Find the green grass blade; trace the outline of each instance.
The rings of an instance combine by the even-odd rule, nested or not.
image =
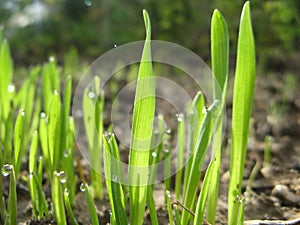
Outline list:
[[[125,203],[124,199],[124,195],[121,183],[120,184],[120,179],[122,179],[121,171],[121,167],[119,165],[120,160],[119,151],[116,142],[114,134],[109,134],[104,136],[104,164],[106,179],[106,184],[109,196],[110,203],[112,208],[112,215],[114,223],[121,225],[125,225],[128,224],[127,219]]]
[[[175,221],[174,221],[172,208],[171,199],[171,195],[169,191],[167,189],[165,192],[165,196],[167,207],[168,214],[169,218],[169,224],[171,225],[175,225]]]
[[[202,165],[204,161],[206,152],[211,139],[213,127],[212,120],[212,116],[219,107],[219,103],[217,100],[207,111],[203,120],[202,126],[201,126],[200,130],[197,144],[195,148],[193,159],[189,176],[187,184],[187,187],[185,191],[186,195],[184,197],[183,205],[190,209],[195,199],[202,168]],[[181,221],[182,225],[186,225],[188,223],[189,215],[188,211],[183,211],[182,219]]]
[[[32,139],[30,151],[29,160],[29,190],[32,201],[33,209],[33,214],[36,219],[38,215],[37,206],[37,199],[36,186],[34,180],[32,176],[32,173],[36,173],[37,169],[36,164],[37,166],[37,153],[38,139],[38,135],[37,131],[35,131],[33,136]]]
[[[204,211],[207,198],[209,190],[211,187],[212,186],[210,182],[212,181],[213,172],[214,162],[212,161],[209,166],[206,172],[202,185],[200,195],[199,195],[197,204],[196,209],[194,221],[194,225],[202,224],[203,220]]]
[[[246,2],[243,8],[240,23],[237,54],[237,61],[235,79],[233,102],[232,129],[232,149],[231,154],[230,177],[228,200],[228,221],[230,225],[237,224],[238,206],[235,198],[241,194],[242,181],[244,169],[244,164],[246,155],[248,138],[249,124],[252,108],[252,102],[254,89],[255,73],[255,48],[250,15],[250,3]]]
[[[153,190],[151,184],[149,187],[148,185],[147,196],[147,200],[150,216],[151,220],[151,224],[153,225],[157,225],[159,224],[158,221],[157,215],[155,207],[155,203],[153,195]]]
[[[59,94],[55,90],[50,104],[50,106],[48,124],[48,128],[47,132],[48,136],[48,148],[49,154],[48,152],[50,167],[50,172],[54,171],[54,170],[58,169],[61,152],[60,147],[60,142],[61,120],[61,103]]]
[[[54,213],[57,224],[63,225],[67,225],[65,211],[64,205],[63,198],[62,188],[60,182],[60,172],[58,172],[54,171],[53,177],[52,190],[52,199],[54,211]]]
[[[142,55],[139,71],[134,104],[131,143],[129,161],[130,166],[129,173],[130,184],[135,186],[130,186],[130,224],[140,225],[143,222],[144,210],[146,202],[148,177],[149,153],[151,146],[151,140],[154,116],[155,108],[155,91],[154,82],[152,78],[153,72],[152,73],[151,50],[150,46],[151,34],[151,30],[150,19],[148,14],[144,9],[143,13],[146,30],[146,38]]]
[[[5,121],[8,116],[10,109],[10,96],[8,90],[8,85],[11,83],[13,74],[13,61],[11,57],[10,50],[8,42],[5,39],[2,43],[0,51],[0,90],[1,110],[2,117]]]
[[[7,172],[10,174],[10,183],[9,194],[7,210],[7,216],[5,220],[5,225],[16,225],[17,223],[17,200],[16,181],[16,177],[15,173],[14,166],[6,164],[6,165],[3,166],[6,167]]]
[[[175,197],[178,201],[180,198],[181,189],[182,181],[183,170],[184,162],[184,158],[185,138],[185,119],[183,114],[179,114],[177,119],[178,121],[177,143],[178,149],[177,159],[178,159],[177,167],[178,169],[175,178]]]
[[[87,201],[88,205],[88,207],[91,219],[91,224],[94,225],[99,225],[99,222],[96,209],[93,199],[93,198],[88,185],[86,184],[82,184],[84,188],[83,190],[85,191]]]
[[[215,98],[222,100],[222,109],[224,108],[225,102],[227,84],[228,76],[229,54],[229,39],[227,25],[224,18],[218,10],[215,10],[212,17],[211,26],[211,41],[212,63],[212,70],[217,83],[215,83],[214,90]],[[207,210],[206,217],[207,221],[211,224],[215,224],[215,220],[216,214],[217,204],[219,189],[220,169],[221,157],[222,133],[223,129],[223,115],[221,114],[219,120],[217,124],[216,131],[214,135],[212,146],[213,158],[213,170],[211,178],[213,180],[210,180],[211,186],[208,193],[207,204]],[[221,109],[221,113],[224,111]]]
[[[66,188],[65,187],[64,194],[64,201],[66,209],[72,225],[78,225],[78,223],[74,216],[72,209],[70,200],[69,195],[69,190]]]
[[[14,165],[16,176],[17,176],[21,165],[23,154],[22,144],[23,134],[23,122],[25,114],[26,113],[22,110],[20,110],[15,124],[14,133]]]

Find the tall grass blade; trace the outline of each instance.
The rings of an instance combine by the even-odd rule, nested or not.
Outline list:
[[[7,172],[9,172],[10,176],[10,183],[9,194],[6,218],[5,221],[5,225],[16,225],[17,223],[17,198],[16,183],[16,179],[15,170],[13,165],[8,165],[7,163]]]
[[[60,182],[60,172],[58,172],[54,171],[53,177],[52,190],[52,200],[54,209],[54,213],[56,220],[57,224],[63,225],[67,225],[65,211],[64,205],[63,198],[62,188]]]
[[[91,224],[94,225],[99,225],[99,221],[98,219],[97,212],[93,199],[92,194],[91,194],[89,186],[86,184],[80,184],[83,185],[84,190],[85,192],[88,205],[88,207],[91,219]]]
[[[22,142],[23,138],[23,122],[25,114],[26,113],[22,110],[20,110],[15,124],[14,133],[14,170],[17,176],[20,169],[21,164],[24,151],[23,150]]]
[[[212,63],[212,70],[217,83],[214,83],[214,94],[215,98],[222,100],[222,107],[220,116],[216,125],[216,130],[214,134],[212,146],[213,157],[212,166],[212,174],[214,174],[209,182],[211,185],[208,193],[207,202],[207,210],[206,217],[207,221],[211,224],[215,224],[216,213],[219,188],[220,169],[221,157],[222,136],[223,126],[223,117],[222,112],[225,105],[227,83],[228,77],[229,55],[229,39],[227,25],[224,18],[218,10],[215,10],[212,17],[211,26],[211,41]]]
[[[232,129],[232,149],[231,154],[230,177],[228,200],[228,222],[230,225],[237,224],[238,207],[238,203],[235,198],[241,194],[242,181],[244,169],[244,164],[246,155],[249,129],[249,121],[251,115],[255,76],[255,48],[250,15],[250,3],[246,2],[243,8],[240,23],[237,54],[237,61],[235,79],[233,102]]]
[[[131,186],[130,189],[130,224],[142,225],[147,195],[148,172],[149,158],[149,154],[151,147],[151,140],[154,116],[155,108],[155,91],[154,82],[152,76],[151,47],[150,49],[151,30],[150,19],[148,14],[144,9],[143,13],[146,30],[146,38],[142,55],[139,71],[134,104],[131,141],[129,161],[130,168],[129,169],[129,177]]]

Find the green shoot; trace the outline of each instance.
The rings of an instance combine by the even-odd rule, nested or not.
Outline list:
[[[171,225],[175,225],[175,221],[174,221],[172,208],[171,199],[171,195],[169,191],[167,189],[165,192],[165,196],[167,207],[168,214],[169,218],[169,224]]]
[[[122,173],[121,168],[118,164],[120,161],[119,150],[115,138],[114,134],[109,134],[104,136],[104,163],[106,179],[106,184],[112,209],[112,217],[113,224],[125,225],[128,224],[127,220],[125,203],[123,191],[122,186],[120,183],[120,179],[122,178],[121,173]]]
[[[265,139],[264,157],[263,167],[265,167],[265,168],[269,166],[270,166],[271,156],[271,138],[270,136],[266,136]]]
[[[99,222],[95,205],[94,204],[93,198],[89,187],[86,183],[82,183],[80,187],[81,191],[84,191],[86,193],[86,197],[88,205],[88,207],[91,219],[91,224],[94,225],[99,225]]]
[[[63,225],[67,225],[65,212],[63,198],[62,188],[60,183],[64,181],[61,180],[65,179],[65,177],[64,172],[60,172],[54,171],[53,177],[52,192],[52,199],[54,211],[55,219],[56,217],[57,224]]]
[[[215,77],[217,83],[214,87],[214,92],[215,98],[222,100],[222,107],[220,117],[219,117],[212,144],[212,164],[213,169],[212,174],[214,174],[209,182],[210,186],[207,199],[207,221],[211,224],[215,224],[215,219],[216,215],[219,186],[220,169],[221,157],[222,133],[223,129],[223,118],[222,114],[224,105],[225,107],[226,91],[228,77],[229,55],[229,39],[228,34],[227,25],[223,17],[219,11],[215,10],[212,17],[211,26],[211,41],[212,63],[212,70]]]
[[[149,154],[151,147],[151,140],[155,107],[155,91],[154,82],[152,78],[152,74],[151,51],[150,47],[151,31],[150,19],[148,14],[144,9],[143,13],[146,30],[146,38],[142,55],[139,71],[134,104],[131,141],[129,161],[130,196],[130,224],[141,225],[143,221],[144,211],[147,195],[148,172],[149,160]]]
[[[233,225],[237,224],[238,220],[239,208],[244,206],[236,200],[241,195],[242,181],[244,169],[244,164],[246,155],[249,129],[249,124],[252,108],[252,102],[254,89],[255,71],[255,49],[250,16],[250,3],[246,2],[243,8],[240,23],[239,35],[238,39],[237,60],[235,79],[233,102],[232,129],[232,149],[231,154],[230,177],[228,200],[228,224]]]
[[[21,165],[22,159],[24,152],[22,144],[23,134],[23,122],[25,114],[26,113],[22,110],[20,110],[15,124],[14,133],[14,166],[16,175],[17,177]]]
[[[157,225],[159,224],[158,221],[157,215],[155,207],[155,202],[154,200],[152,186],[150,185],[148,186],[147,195],[147,200],[150,216],[151,220],[151,224],[153,225]]]
[[[78,223],[74,216],[72,209],[70,200],[69,195],[69,190],[66,188],[65,187],[64,194],[64,201],[66,209],[66,210],[70,219],[72,225],[78,225]]]

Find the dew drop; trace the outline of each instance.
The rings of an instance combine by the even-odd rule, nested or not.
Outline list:
[[[165,132],[167,134],[171,134],[172,130],[169,128],[167,128]]]
[[[65,183],[67,182],[67,175],[64,171],[60,171],[59,173],[59,177],[60,183],[64,184]]]
[[[105,134],[105,137],[108,143],[110,143],[112,141],[114,134],[112,133],[109,133]]]
[[[45,112],[41,112],[40,115],[41,118],[46,118],[46,113]]]
[[[20,112],[21,116],[25,116],[25,112],[23,108]]]
[[[152,152],[152,157],[155,158],[157,157],[157,153],[156,152]]]
[[[33,172],[30,172],[28,176],[29,179],[33,179]]]
[[[167,154],[171,151],[167,148],[166,148],[163,150],[165,154]]]
[[[10,175],[12,170],[13,170],[13,166],[9,164],[4,164],[6,165],[3,165],[1,172],[3,176],[7,176]]]
[[[85,192],[85,183],[81,183],[80,186],[80,191]]]
[[[54,56],[50,56],[49,58],[49,62],[55,62],[55,57]]]
[[[114,47],[115,48],[118,46],[115,44]]]
[[[114,182],[118,182],[118,176],[117,175],[113,175],[112,178],[113,183]]]
[[[91,7],[92,5],[93,4],[91,0],[85,0],[84,3],[86,6]]]
[[[65,196],[69,196],[69,191],[66,187],[64,190],[64,194]]]
[[[64,157],[67,158],[69,157],[71,153],[71,149],[67,148],[69,149],[65,149],[63,153]]]
[[[90,99],[94,99],[95,97],[95,93],[91,91],[89,93],[88,91],[88,96]]]
[[[59,95],[57,90],[54,90],[54,95]]]
[[[15,90],[15,86],[11,84],[9,86],[8,84],[7,90],[9,93],[13,93]]]

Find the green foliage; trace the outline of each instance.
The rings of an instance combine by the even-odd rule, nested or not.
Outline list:
[[[250,16],[250,7],[249,2],[246,2],[241,15],[238,44],[237,57],[237,61],[235,77],[233,104],[232,127],[232,145],[230,171],[230,180],[228,198],[228,220],[229,224],[237,224],[238,218],[238,212],[240,211],[240,207],[243,207],[237,199],[241,194],[242,182],[248,139],[249,124],[252,108],[252,102],[254,89],[255,71],[255,49]]]

